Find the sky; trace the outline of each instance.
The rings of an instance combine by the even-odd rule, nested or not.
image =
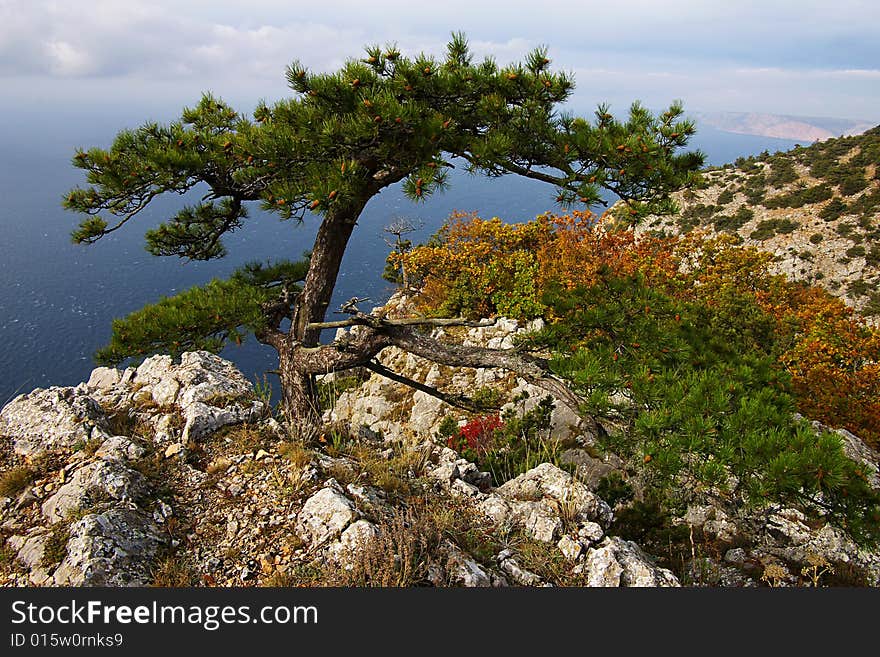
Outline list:
[[[547,45],[555,67],[574,73],[577,88],[569,104],[585,112],[604,101],[620,112],[636,100],[658,109],[679,98],[693,111],[739,111],[880,121],[880,3],[875,0],[723,0],[614,0],[505,2],[380,0],[302,2],[275,0],[228,1],[224,0],[0,0],[0,109],[29,111],[33,108],[137,106],[160,112],[196,102],[203,91],[210,91],[243,109],[287,96],[283,69],[296,58],[315,71],[331,71],[349,58],[362,56],[364,45],[395,43],[407,54],[442,53],[452,31],[464,31],[478,56],[492,55],[501,65],[516,60],[536,46]]]

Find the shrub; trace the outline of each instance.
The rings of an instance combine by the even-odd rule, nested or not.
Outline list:
[[[718,205],[725,205],[732,202],[734,198],[733,192],[730,188],[726,188],[728,189],[723,190],[718,197],[717,202]]]
[[[853,297],[859,298],[867,295],[871,287],[869,283],[863,279],[857,279],[848,284],[847,289],[848,294]]]
[[[457,435],[450,436],[446,444],[471,460],[477,459],[483,454],[490,449],[496,430],[503,426],[500,416],[496,415],[480,416],[470,421],[460,428]]]
[[[815,204],[832,198],[833,192],[831,188],[825,184],[820,184],[815,186],[796,190],[767,199],[763,200],[763,205],[769,209],[783,208],[787,207],[796,208],[809,204]]]
[[[791,159],[783,156],[784,157],[775,157],[771,159],[771,164],[770,173],[767,177],[767,183],[775,188],[779,188],[786,184],[794,182],[799,179]]]
[[[481,468],[490,472],[496,485],[500,484],[525,472],[544,462],[550,462],[564,468],[571,468],[560,463],[561,448],[559,442],[550,436],[550,425],[553,408],[552,398],[548,396],[542,399],[533,409],[521,414],[510,408],[502,415],[503,423],[495,432],[489,448],[476,459]]]
[[[868,182],[865,178],[862,171],[855,171],[857,172],[852,172],[842,180],[839,187],[842,195],[847,196],[851,196],[856,194],[866,188],[868,184]]]
[[[847,212],[847,205],[840,198],[835,197],[820,211],[819,215],[824,221],[829,222],[834,221]]]
[[[562,217],[547,215],[538,220],[539,227],[521,227],[522,234],[541,232],[543,240],[534,256],[537,267],[533,301],[554,331],[563,331],[566,316],[579,308],[559,302],[581,288],[592,288],[601,280],[611,293],[616,285],[608,282],[642,276],[642,288],[678,302],[698,303],[706,327],[720,342],[735,345],[742,353],[770,358],[776,371],[792,373],[790,392],[801,412],[828,425],[845,427],[871,444],[880,444],[880,386],[880,371],[875,363],[880,362],[880,331],[867,326],[824,289],[791,282],[770,272],[772,257],[741,245],[738,236],[724,234],[709,238],[697,232],[678,237],[641,236],[637,239],[631,231],[616,231],[577,213]],[[441,237],[431,242],[427,252],[416,246],[413,256],[435,265],[426,275],[426,286],[435,292],[419,299],[428,314],[444,303],[443,293],[455,290],[463,270],[457,262],[477,262],[467,251],[481,254],[477,267],[486,268],[490,259],[507,257],[491,248],[497,243],[492,232],[463,220],[453,227],[457,232],[455,248],[447,250]],[[612,327],[624,327],[634,316],[597,294],[593,302],[595,312],[605,314]],[[768,232],[791,229],[793,223],[772,222],[758,226]],[[816,334],[834,336],[834,342],[822,341],[824,351],[814,355]],[[572,331],[566,349],[579,347],[580,334]],[[647,295],[643,303],[634,301],[634,309],[655,306]],[[474,315],[482,309],[477,303],[463,309],[464,314]],[[668,336],[655,333],[651,344],[662,345]],[[851,346],[840,342],[838,335],[852,338]],[[599,392],[590,402],[598,405],[604,398]],[[709,349],[705,358],[720,357]],[[840,287],[832,280],[829,289]]]
[[[777,234],[788,234],[795,231],[800,225],[799,223],[788,219],[780,219],[769,219],[759,222],[755,229],[749,236],[752,239],[762,241],[770,238]]]
[[[865,247],[859,244],[851,247],[847,249],[846,254],[849,258],[862,257],[866,256],[866,251]]]
[[[716,230],[733,232],[737,231],[754,218],[754,211],[745,206],[740,206],[732,217],[723,215],[716,217],[714,223]]]
[[[840,521],[856,532],[871,532],[880,497],[870,491],[854,463],[846,458],[840,438],[833,434],[817,435],[808,423],[797,423],[791,418],[795,405],[787,375],[777,369],[773,356],[757,351],[751,338],[729,334],[723,340],[713,327],[712,314],[719,310],[675,300],[646,287],[639,276],[626,279],[604,276],[591,287],[577,289],[553,300],[560,322],[545,329],[544,340],[558,350],[551,364],[555,373],[571,381],[587,401],[588,413],[611,420],[622,429],[606,437],[604,446],[641,464],[642,475],[671,505],[684,505],[719,496],[735,507],[741,498],[757,506],[769,499],[804,504],[820,493]]]

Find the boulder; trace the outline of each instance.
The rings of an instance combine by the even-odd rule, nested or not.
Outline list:
[[[521,586],[540,586],[544,585],[543,580],[536,574],[521,567],[515,557],[512,551],[508,550],[504,550],[497,556],[502,572],[509,576],[512,581]]]
[[[558,467],[549,463],[543,463],[498,487],[495,492],[510,500],[534,501],[545,500],[561,514],[574,521],[581,522],[594,521],[605,527],[609,526],[613,519],[613,514],[609,506],[600,498],[589,490],[586,486]]]
[[[576,561],[580,557],[583,552],[583,544],[579,541],[574,539],[568,535],[564,535],[557,544],[557,546],[564,557],[570,561]]]
[[[122,378],[122,372],[116,368],[102,367],[93,369],[86,385],[90,389],[104,389],[111,388],[121,382]]]
[[[325,487],[313,495],[306,501],[297,517],[297,521],[295,530],[298,536],[312,547],[317,547],[338,536],[353,522],[357,519],[358,513],[352,501],[333,487]]]
[[[130,501],[144,495],[148,489],[148,484],[140,473],[127,467],[118,461],[99,459],[83,466],[76,470],[67,482],[42,504],[42,512],[50,522],[65,521],[71,513],[84,509],[103,501]]]
[[[654,565],[635,543],[615,537],[608,537],[598,546],[587,551],[582,568],[578,566],[585,577],[587,586],[596,587],[676,587],[681,585],[670,570],[660,568]]]
[[[584,448],[571,448],[562,452],[559,459],[562,464],[576,466],[578,479],[582,482],[591,490],[595,491],[602,479],[613,472],[622,470],[623,464],[619,458],[613,455],[609,455],[604,458],[597,458],[593,456]]]
[[[106,438],[106,418],[99,404],[81,388],[63,387],[52,387],[48,389],[36,389],[29,393],[18,396],[0,411],[0,434],[11,437],[16,454],[28,457],[36,457],[51,451],[70,451],[76,446],[94,439]]]
[[[511,510],[508,520],[514,524],[521,526],[527,534],[536,540],[549,543],[557,540],[564,528],[564,523],[555,510],[547,501],[511,501]]]
[[[138,509],[118,506],[103,512],[89,514],[72,524],[64,558],[52,575],[57,586],[146,586],[153,582],[152,570],[160,549],[166,544],[167,540],[159,528],[146,513]]]
[[[31,583],[37,586],[41,586],[50,582],[50,574],[43,564],[46,544],[50,534],[48,530],[40,528],[26,536],[13,536],[8,539],[8,545],[17,552],[17,560],[28,569],[28,578]]]
[[[127,461],[132,461],[140,459],[146,454],[146,450],[133,442],[128,438],[124,436],[112,436],[103,442],[95,453],[96,457],[104,460]]]
[[[445,571],[450,584],[467,587],[493,587],[493,578],[484,567],[463,552],[451,542],[447,541],[442,546],[447,558]]]
[[[255,422],[261,417],[264,407],[263,403],[259,401],[240,403],[233,403],[224,407],[219,407],[196,401],[191,403],[185,407],[183,413],[185,422],[181,439],[183,443],[193,440],[197,440],[225,426],[250,422]]]
[[[376,525],[368,521],[361,519],[350,524],[341,534],[339,539],[328,548],[327,555],[329,559],[343,566],[347,566],[355,559],[358,552],[367,546],[379,536],[379,530]]]

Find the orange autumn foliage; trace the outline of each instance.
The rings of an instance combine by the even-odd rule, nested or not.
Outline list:
[[[550,285],[571,289],[592,284],[600,267],[619,277],[640,274],[649,286],[682,301],[699,303],[706,307],[716,329],[738,344],[773,356],[789,376],[801,413],[832,426],[846,428],[875,446],[880,445],[880,330],[867,324],[847,306],[822,288],[796,283],[771,272],[772,255],[739,245],[736,237],[725,234],[710,237],[695,231],[680,237],[637,236],[633,231],[616,229],[605,219],[583,211],[563,215],[545,214],[528,223],[508,224],[496,218],[486,221],[473,214],[455,213],[428,245],[417,247],[407,254],[390,256],[396,264],[403,263],[412,277],[423,285],[418,302],[430,313],[475,316],[503,315],[523,319],[541,316],[550,321],[554,319],[541,298]]]

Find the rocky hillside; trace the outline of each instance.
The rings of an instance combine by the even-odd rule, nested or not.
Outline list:
[[[734,518],[715,506],[693,507],[659,527],[643,520],[618,494],[629,469],[617,456],[596,451],[593,432],[557,400],[545,399],[526,382],[496,370],[450,370],[388,348],[380,360],[408,377],[491,401],[514,419],[538,408],[549,408],[549,423],[516,476],[482,470],[456,450],[451,437],[475,418],[430,396],[373,374],[327,377],[322,386],[327,407],[325,433],[307,444],[272,418],[267,403],[231,364],[205,352],[185,353],[180,363],[159,355],[124,371],[98,367],[87,382],[71,388],[38,389],[14,399],[0,413],[0,581],[5,585],[149,585],[186,586],[317,585],[608,586],[880,584],[880,553],[861,549],[831,524],[809,522],[796,508],[773,508]],[[516,336],[537,328],[502,319],[487,327],[437,332],[444,339],[512,348]],[[861,461],[878,487],[878,456],[848,432],[840,432],[851,456]],[[541,460],[550,451],[558,456],[557,465]]]
[[[804,143],[810,143],[836,137],[857,135],[873,127],[870,123],[844,119],[818,118],[779,115],[750,112],[693,112],[694,117],[702,124],[708,125],[727,132],[792,140]]]
[[[737,233],[745,243],[775,254],[775,269],[793,278],[821,285],[869,317],[880,317],[880,131],[879,126],[860,135],[829,140],[785,152],[738,160],[735,164],[706,170],[702,186],[676,194],[681,210],[678,216],[646,222],[641,230],[672,232],[686,232],[696,228]]]

